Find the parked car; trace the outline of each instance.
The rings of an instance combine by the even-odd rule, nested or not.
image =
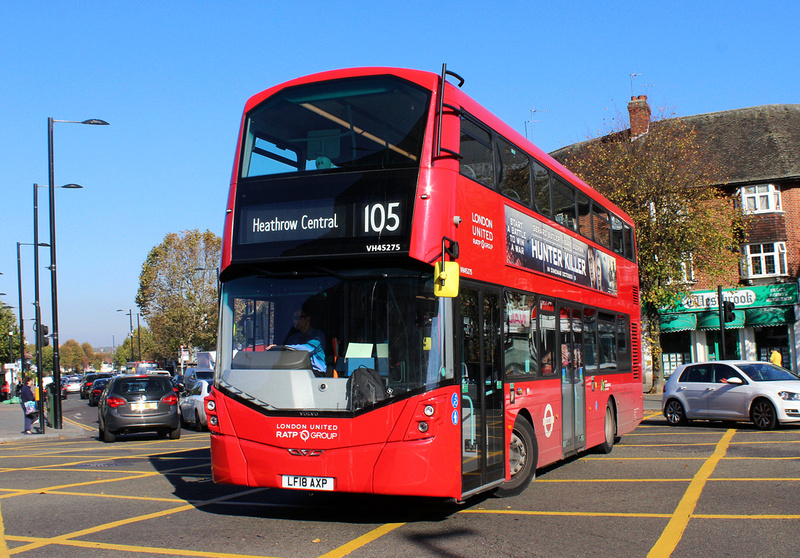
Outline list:
[[[82,380],[80,394],[81,399],[89,399],[89,392],[93,384],[96,379],[105,378],[111,378],[113,374],[107,373],[92,373],[84,375]]]
[[[758,429],[767,430],[775,428],[777,424],[800,422],[800,378],[792,372],[768,362],[734,361],[714,361],[688,364],[679,366],[666,382],[662,402],[662,412],[670,425],[682,425],[693,419],[736,421],[752,421]]]
[[[81,378],[71,376],[64,379],[63,383],[66,389],[67,393],[76,393],[80,392],[81,388]]]
[[[213,382],[214,376],[214,370],[205,368],[195,367],[188,367],[184,373],[184,378],[183,382],[185,386],[185,389],[190,390],[193,388],[195,383],[199,380],[204,380],[209,382]]]
[[[131,376],[127,375],[112,378],[100,397],[98,410],[99,432],[101,439],[106,443],[114,442],[117,436],[130,433],[154,431],[174,439],[180,439],[181,429],[178,405],[178,398],[174,391],[169,377],[158,375],[148,374]]]
[[[198,432],[207,429],[207,419],[205,409],[205,398],[208,396],[210,383],[204,380],[197,380],[190,391],[184,393],[181,398],[179,403],[182,423],[193,426]]]
[[[106,385],[109,383],[110,379],[108,378],[102,378],[94,381],[89,393],[89,406],[97,406],[100,398]]]

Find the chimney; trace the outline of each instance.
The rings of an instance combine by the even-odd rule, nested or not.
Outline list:
[[[648,104],[646,95],[639,95],[638,97],[632,96],[628,106],[630,125],[631,140],[634,140],[647,133],[649,129],[651,114],[651,110]]]

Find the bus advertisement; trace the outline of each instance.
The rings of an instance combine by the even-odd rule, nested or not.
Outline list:
[[[246,103],[228,197],[220,275],[220,321],[213,390],[206,400],[214,482],[260,487],[451,498],[458,500],[492,489],[505,496],[521,492],[535,476],[536,469],[590,449],[610,452],[616,440],[636,427],[642,419],[640,324],[635,237],[630,217],[464,93],[461,78],[443,68],[441,74],[393,68],[363,68],[332,71],[296,79],[258,93]]]

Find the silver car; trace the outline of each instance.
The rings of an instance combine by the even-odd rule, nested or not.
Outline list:
[[[792,372],[767,362],[737,361],[712,361],[680,365],[669,378],[665,386],[662,401],[662,411],[670,425],[682,425],[693,419],[735,421],[752,421],[758,429],[767,430],[775,428],[777,424],[800,422],[800,378]]]
[[[179,404],[181,415],[181,419],[184,424],[192,424],[197,431],[201,431],[207,428],[207,419],[205,409],[205,399],[208,395],[210,386],[209,382],[204,380],[198,380],[190,391],[186,392],[181,396]]]

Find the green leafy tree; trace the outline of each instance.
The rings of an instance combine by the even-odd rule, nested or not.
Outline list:
[[[556,156],[567,167],[625,211],[635,222],[638,250],[640,297],[653,353],[653,391],[661,391],[664,382],[661,360],[659,309],[672,307],[692,289],[686,278],[687,265],[711,284],[731,284],[731,269],[737,269],[739,256],[738,247],[743,238],[742,213],[728,197],[711,185],[723,182],[720,172],[712,157],[713,150],[706,148],[694,129],[678,118],[667,119],[662,116],[653,120],[648,133],[631,141],[624,121],[606,136],[559,151]]]
[[[0,364],[5,363],[10,363],[13,349],[13,356],[15,360],[20,358],[19,329],[16,321],[16,317],[11,308],[4,307],[4,302],[0,299]]]
[[[52,345],[47,345],[49,346],[42,347],[41,351],[42,357],[42,364],[43,376],[52,375],[53,371],[53,359],[54,351]]]
[[[121,345],[117,346],[112,357],[113,365],[118,369],[124,367],[128,362],[141,360],[146,361],[158,361],[157,352],[151,331],[145,327],[141,327],[134,330],[132,337],[128,335]]]
[[[136,302],[152,333],[156,360],[176,360],[181,345],[209,350],[215,348],[218,321],[217,274],[221,250],[221,238],[208,231],[202,232],[195,230],[168,234],[162,243],[151,250],[142,268]]]

